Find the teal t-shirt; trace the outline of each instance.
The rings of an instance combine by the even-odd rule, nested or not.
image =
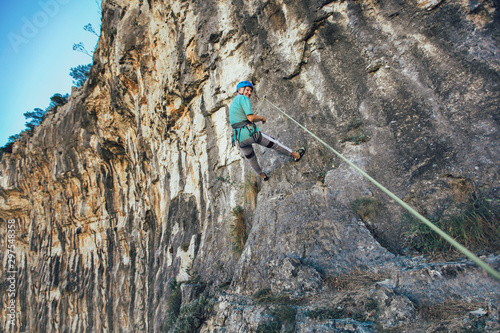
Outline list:
[[[253,114],[253,112],[249,98],[243,95],[237,95],[232,101],[229,108],[229,116],[230,124],[234,124],[240,122],[247,121],[247,115]],[[240,142],[245,140],[251,137],[249,129],[245,128],[240,129],[239,140]],[[254,125],[257,131],[259,131],[258,127]]]

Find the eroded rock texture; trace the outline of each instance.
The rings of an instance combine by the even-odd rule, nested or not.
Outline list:
[[[498,330],[499,282],[466,261],[430,264],[423,257],[404,256],[406,226],[400,222],[403,211],[366,180],[264,101],[264,95],[395,193],[430,217],[440,216],[475,188],[498,202],[499,177],[500,33],[499,1],[487,0],[426,1],[422,0],[296,1],[216,1],[104,0],[102,30],[88,83],[72,94],[69,103],[49,115],[30,137],[24,137],[2,158],[0,170],[1,249],[6,249],[7,220],[16,219],[17,292],[17,332],[162,332],[171,326],[168,313],[172,310],[172,281],[198,280],[194,287],[183,287],[184,304],[201,293],[216,303],[202,332],[253,332],[279,326],[283,331],[314,332],[398,330],[421,331],[447,328]],[[231,148],[228,109],[237,82],[244,79],[254,82],[253,109],[269,118],[262,130],[293,148],[304,146],[309,150],[301,162],[295,163],[273,151],[257,148],[259,160],[272,179],[264,184],[248,178],[253,173],[236,148]],[[479,314],[458,314],[459,320],[424,314],[454,301],[483,307]],[[235,206],[242,206],[248,234],[241,256],[235,251],[231,226]],[[360,218],[350,207],[356,199],[369,197],[380,202],[376,213]],[[283,297],[258,303],[248,296],[263,290]],[[500,260],[492,254],[485,259],[498,270]],[[294,311],[286,319],[278,314],[283,305]],[[364,273],[371,273],[374,278],[349,284]],[[7,295],[3,293],[0,311],[5,319]],[[3,255],[2,281],[5,285],[7,255]],[[335,316],[320,309],[339,309]]]

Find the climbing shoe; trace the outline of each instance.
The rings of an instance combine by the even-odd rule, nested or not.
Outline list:
[[[265,173],[264,172],[265,177],[261,179],[265,180],[263,181],[268,181],[269,180],[269,176]]]
[[[299,158],[293,160],[296,162],[300,161],[300,160],[305,153],[306,151],[307,150],[303,147],[302,147],[296,152],[298,152],[300,156],[299,157]]]

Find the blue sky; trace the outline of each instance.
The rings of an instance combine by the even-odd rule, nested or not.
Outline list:
[[[70,93],[73,80],[69,74],[70,68],[90,63],[92,59],[87,55],[80,52],[73,51],[73,44],[83,42],[89,52],[93,51],[98,40],[96,36],[84,30],[84,26],[90,22],[98,34],[100,33],[100,6],[101,0],[25,0],[21,1],[2,1],[0,8],[1,17],[0,24],[0,146],[3,146],[11,135],[19,133],[25,129],[25,118],[22,113],[38,108],[46,109],[50,102],[50,97],[57,93],[65,94]]]

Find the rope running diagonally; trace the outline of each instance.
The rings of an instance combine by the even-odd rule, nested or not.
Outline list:
[[[398,203],[419,220],[425,224],[467,257],[490,274],[496,279],[500,281],[500,273],[479,258],[431,222],[416,211],[410,206],[395,195],[362,170],[314,134],[274,104],[268,100],[266,96],[264,96],[264,100],[274,107],[321,143],[332,151],[344,161],[356,170],[390,197]]]

